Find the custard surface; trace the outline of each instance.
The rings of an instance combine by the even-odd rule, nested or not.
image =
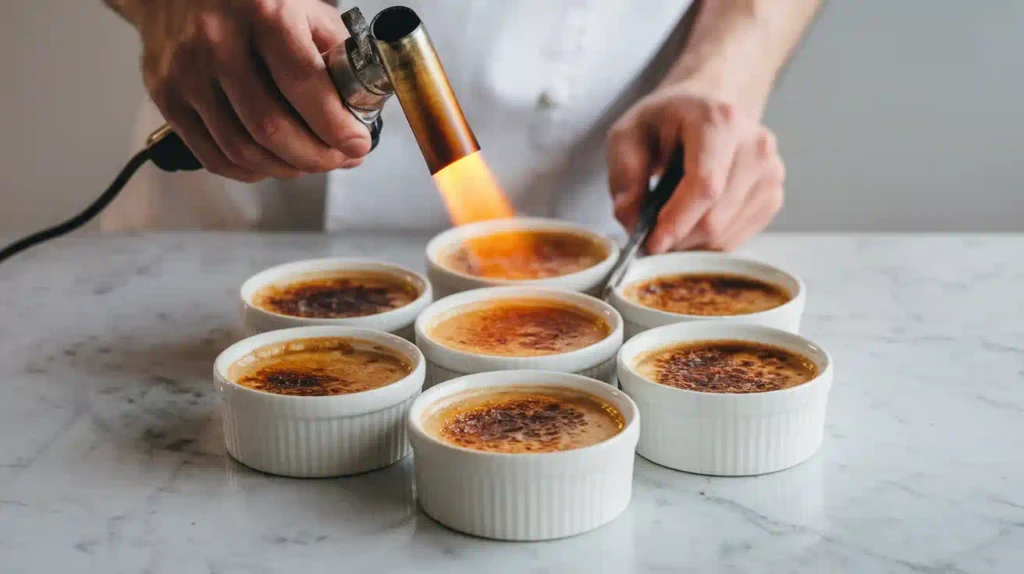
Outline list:
[[[608,252],[604,245],[593,238],[569,231],[521,230],[510,230],[492,233],[468,239],[442,257],[443,264],[450,269],[469,275],[493,279],[524,280],[538,279],[566,275],[592,267],[607,258]]]
[[[397,309],[415,301],[420,295],[419,289],[401,276],[385,272],[369,271],[338,271],[297,276],[293,279],[265,286],[258,290],[253,297],[253,303],[258,307],[267,311],[290,316],[309,318],[347,318],[373,315]]]
[[[747,276],[715,273],[711,274],[702,273],[659,276],[638,282],[626,288],[626,297],[640,305],[673,313],[704,316],[725,316],[750,314],[778,307],[791,300],[789,293],[779,286]]]
[[[292,340],[263,347],[235,362],[228,369],[228,378],[239,385],[274,394],[302,396],[324,396],[356,393],[376,389],[401,380],[412,372],[412,365],[396,351],[370,341],[339,337]]]
[[[474,354],[497,356],[524,357],[560,354],[583,348],[601,341],[611,333],[610,325],[602,317],[574,305],[547,300],[516,299],[501,301],[488,301],[457,308],[437,320],[428,329],[431,338],[446,347]]]
[[[818,373],[817,366],[809,359],[799,354],[777,347],[748,341],[728,340],[710,340],[671,346],[650,352],[640,357],[635,368],[640,375],[655,383],[687,390],[716,393],[752,393],[773,391],[797,386],[815,378]]]
[[[542,453],[569,450],[597,444],[618,434],[625,426],[624,418],[615,407],[588,393],[557,387],[538,385],[465,391],[452,397],[425,413],[423,423],[427,433],[447,443],[479,451],[506,453]]]

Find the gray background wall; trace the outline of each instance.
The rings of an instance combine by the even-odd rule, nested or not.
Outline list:
[[[964,2],[948,0],[832,0],[771,101],[765,121],[777,132],[789,170],[787,204],[774,229],[878,230],[1024,230],[1024,185],[1018,171],[1024,163],[1024,3],[1007,0]],[[83,207],[104,187],[127,158],[129,133],[142,91],[137,69],[138,43],[134,32],[95,0],[11,0],[0,2],[0,175],[0,235],[15,235],[47,225]]]

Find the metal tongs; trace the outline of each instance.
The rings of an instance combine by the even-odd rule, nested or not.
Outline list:
[[[611,293],[622,281],[630,265],[656,223],[660,211],[678,186],[684,175],[684,152],[681,144],[674,151],[662,174],[653,189],[649,190],[645,197],[635,226],[626,245],[621,252],[617,262],[611,271],[602,294],[602,299],[608,299]]]

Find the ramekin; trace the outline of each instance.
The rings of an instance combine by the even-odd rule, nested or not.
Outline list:
[[[412,343],[395,335],[367,329],[339,326],[318,326],[277,330],[249,337],[229,347],[217,357],[213,370],[214,386],[221,399],[225,440],[228,452],[243,465],[268,473],[293,477],[325,477],[358,474],[387,466],[406,456],[409,450],[405,420],[409,408],[423,386],[425,370],[422,354]],[[365,340],[383,345],[401,354],[413,365],[413,371],[403,379],[381,388],[352,394],[325,396],[288,396],[259,391],[236,384],[228,378],[228,368],[235,362],[262,347],[293,340],[326,337],[344,337]]]
[[[396,264],[369,259],[349,258],[326,258],[297,261],[269,268],[254,275],[244,282],[240,290],[241,310],[246,333],[252,335],[273,330],[299,327],[332,325],[365,328],[397,334],[411,341],[413,337],[413,324],[416,318],[433,300],[433,293],[430,282],[421,274]],[[262,309],[255,305],[253,299],[256,293],[265,286],[300,279],[305,275],[335,272],[339,271],[360,271],[390,273],[403,278],[415,286],[420,294],[413,302],[402,307],[373,315],[345,318],[310,318],[290,316]]]
[[[635,448],[640,432],[640,418],[635,404],[623,393],[597,380],[571,374],[531,370],[517,370],[476,374],[453,380],[424,392],[413,404],[409,414],[409,434],[413,449],[418,499],[425,513],[447,527],[472,535],[501,540],[542,540],[566,537],[590,530],[609,522],[624,511],[630,501]],[[450,396],[466,390],[538,385],[560,387],[587,392],[607,402],[619,410],[626,422],[622,431],[609,439],[589,447],[552,453],[520,454],[480,452],[448,444],[427,434],[421,422],[427,409]]]
[[[615,355],[623,340],[623,321],[618,312],[605,302],[585,294],[562,290],[532,287],[493,287],[463,292],[440,299],[428,307],[418,318],[415,324],[416,343],[423,352],[427,366],[425,388],[465,375],[493,371],[523,369],[535,369],[579,374],[606,382],[614,385],[616,372]],[[466,305],[516,299],[548,300],[573,305],[596,314],[608,322],[612,332],[604,339],[587,347],[560,354],[529,357],[512,357],[475,354],[450,348],[429,337],[429,329],[437,319]]]
[[[648,329],[687,321],[711,321],[760,325],[777,328],[794,333],[798,333],[806,299],[806,289],[804,284],[796,275],[756,260],[731,254],[710,252],[679,252],[645,257],[633,261],[622,282],[610,295],[609,302],[623,315],[627,339]],[[627,297],[626,290],[635,283],[659,276],[668,276],[686,273],[725,273],[745,276],[767,282],[785,289],[791,297],[790,301],[778,307],[755,313],[725,316],[709,316],[678,314],[643,306]]]
[[[605,281],[619,255],[619,246],[613,241],[594,232],[583,226],[562,220],[542,218],[518,217],[513,218],[483,221],[457,227],[442,232],[429,241],[426,248],[427,274],[433,285],[438,298],[467,290],[492,286],[532,286],[558,288],[597,295],[603,287]],[[549,230],[571,232],[591,238],[601,243],[608,253],[607,257],[595,266],[570,274],[540,279],[518,280],[479,277],[470,275],[445,267],[441,261],[444,254],[468,239],[508,230],[544,231]]]
[[[645,423],[637,451],[642,456],[662,466],[693,473],[723,476],[757,475],[777,471],[799,464],[812,456],[822,444],[828,395],[833,379],[833,362],[828,353],[818,345],[798,335],[770,327],[712,322],[690,322],[652,329],[629,340],[618,354],[618,375],[621,388],[635,400]],[[801,385],[781,390],[750,394],[708,393],[660,385],[641,376],[634,368],[637,361],[645,353],[677,344],[705,340],[742,340],[772,345],[800,354],[813,361],[820,371],[817,377]]]

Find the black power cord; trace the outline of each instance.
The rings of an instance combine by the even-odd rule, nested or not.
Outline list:
[[[147,146],[132,157],[110,185],[96,200],[75,216],[59,224],[27,236],[0,250],[0,263],[40,243],[60,237],[83,226],[95,217],[113,201],[140,167],[150,160],[161,169],[165,171],[194,171],[202,167],[178,135],[165,126],[152,135]]]

